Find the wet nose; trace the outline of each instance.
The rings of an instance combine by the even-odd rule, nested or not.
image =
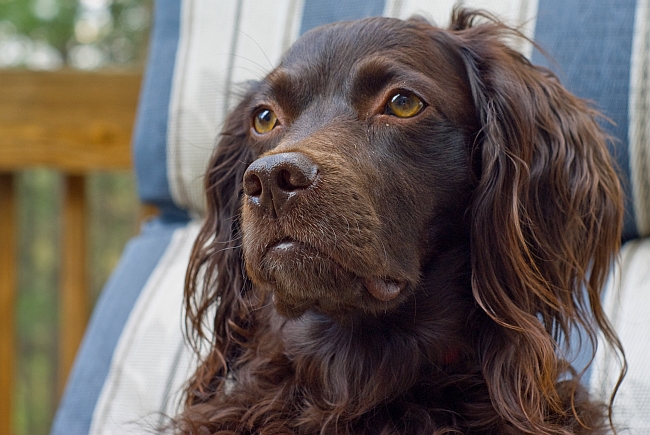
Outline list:
[[[302,153],[296,152],[288,152],[263,157],[255,161],[249,166],[244,175],[243,182],[244,193],[250,197],[254,205],[258,206],[273,217],[281,216],[289,207],[290,202],[313,184],[318,173],[318,166]]]

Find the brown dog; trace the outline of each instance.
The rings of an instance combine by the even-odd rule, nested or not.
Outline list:
[[[326,26],[307,33],[288,51],[280,66],[252,88],[229,117],[205,180],[209,213],[194,249],[187,280],[186,306],[194,340],[210,339],[210,352],[188,385],[186,411],[177,421],[180,432],[200,434],[589,434],[607,432],[607,406],[590,402],[577,374],[564,359],[576,325],[587,331],[583,339],[594,341],[599,329],[614,346],[620,346],[601,309],[599,295],[620,241],[623,196],[594,110],[564,89],[550,72],[532,65],[504,42],[518,33],[478,13],[457,10],[447,31],[422,21],[375,18]]]

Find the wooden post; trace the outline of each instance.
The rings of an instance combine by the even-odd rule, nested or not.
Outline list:
[[[60,362],[59,375],[59,392],[62,392],[84,332],[89,314],[87,283],[86,258],[86,219],[85,180],[82,175],[65,175],[63,218],[62,256],[60,295],[60,331],[59,358]]]
[[[1,345],[0,354],[0,434],[13,434],[13,421],[14,367],[16,355],[14,327],[14,319],[16,276],[16,212],[14,196],[14,177],[12,173],[0,172],[0,341]]]

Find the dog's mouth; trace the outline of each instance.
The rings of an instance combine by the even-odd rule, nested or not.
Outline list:
[[[383,276],[365,276],[349,269],[334,255],[307,243],[290,238],[284,238],[268,245],[262,258],[260,266],[267,278],[266,283],[272,286],[276,307],[283,312],[303,311],[310,308],[316,308],[326,311],[342,312],[348,308],[363,307],[368,305],[362,301],[373,300],[384,304],[397,298],[403,291],[406,286],[406,281]]]

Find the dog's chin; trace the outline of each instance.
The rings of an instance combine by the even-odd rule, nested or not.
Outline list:
[[[246,258],[246,269],[254,284],[265,291],[270,292],[277,312],[286,318],[297,318],[309,310],[321,312],[335,318],[342,318],[362,312],[368,313],[383,312],[397,306],[401,298],[405,284],[396,283],[378,278],[362,278],[350,271],[322,252],[312,247],[296,241],[286,240],[273,245],[257,259]]]

